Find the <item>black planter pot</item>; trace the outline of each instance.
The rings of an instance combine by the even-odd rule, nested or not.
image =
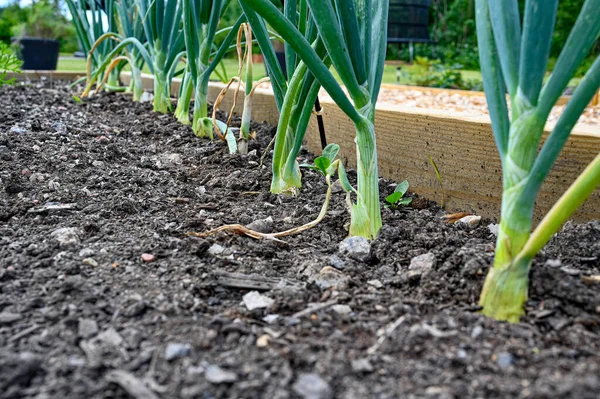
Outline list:
[[[276,49],[275,53],[282,70],[283,74],[287,77],[287,71],[285,57],[285,53],[282,49],[282,51],[277,51]]]
[[[57,40],[37,38],[26,37],[16,40],[16,42],[20,48],[19,55],[23,62],[21,69],[24,70],[56,70],[59,54],[59,43]]]

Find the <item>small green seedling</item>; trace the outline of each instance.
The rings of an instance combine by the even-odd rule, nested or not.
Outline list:
[[[404,206],[408,205],[412,202],[412,198],[408,197],[404,197],[409,188],[409,184],[407,180],[404,181],[397,185],[393,193],[387,196],[385,200],[387,203],[386,207],[396,208],[400,206]]]
[[[314,161],[314,165],[308,164],[303,164],[299,166],[312,169],[320,173],[325,176],[329,175],[327,171],[330,166],[331,166],[339,152],[340,148],[339,145],[333,143],[326,146],[323,150],[321,156],[317,157]]]

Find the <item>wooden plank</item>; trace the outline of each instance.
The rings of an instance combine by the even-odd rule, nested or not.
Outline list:
[[[19,73],[8,72],[6,78],[14,78],[18,81],[37,80],[44,78],[55,80],[64,80],[73,81],[85,76],[85,72],[77,71],[46,71],[26,70]]]

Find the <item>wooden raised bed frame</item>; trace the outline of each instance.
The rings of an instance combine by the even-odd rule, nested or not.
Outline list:
[[[411,186],[409,190],[440,203],[442,196],[442,191],[433,169],[428,160],[428,155],[434,160],[440,170],[443,181],[446,208],[450,211],[460,210],[469,211],[487,218],[499,219],[502,188],[501,166],[493,138],[490,121],[486,116],[466,116],[460,113],[378,104],[376,116],[376,129],[380,176],[397,181],[408,180]],[[542,188],[536,204],[536,220],[546,213],[555,202],[600,150],[600,129],[585,126],[575,129]],[[323,115],[328,142],[340,144],[342,160],[350,167],[355,167],[354,125],[332,101],[322,99]],[[276,124],[278,115],[272,92],[264,89],[256,89],[252,113],[253,120]],[[600,219],[600,189],[597,189],[572,218],[577,221]],[[28,71],[14,76],[20,79],[36,79],[43,76],[56,80],[72,80],[83,75],[81,73]],[[320,154],[321,146],[314,115],[307,131],[306,145],[313,153]],[[224,86],[220,83],[211,83],[209,89],[209,101],[213,101]],[[153,81],[152,75],[143,75],[144,87],[152,91]],[[229,110],[232,98],[231,91],[221,104],[221,110]],[[178,93],[180,80],[175,79],[172,85],[172,93]],[[244,100],[241,92],[236,112],[240,112]],[[125,84],[129,83],[130,75],[124,72],[121,77]],[[436,91],[444,89],[419,88],[418,90]],[[553,126],[547,125],[545,137]],[[591,105],[598,102],[598,93]],[[416,87],[406,86],[412,91]],[[482,95],[472,92],[468,95]]]

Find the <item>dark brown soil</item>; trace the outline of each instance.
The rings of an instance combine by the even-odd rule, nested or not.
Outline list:
[[[198,139],[171,117],[152,113],[150,104],[134,104],[126,94],[106,94],[78,103],[62,84],[41,83],[0,88],[0,397],[5,398],[226,398],[382,398],[551,397],[598,398],[600,391],[600,284],[588,276],[600,275],[600,222],[566,226],[534,263],[527,316],[518,324],[500,323],[477,314],[477,298],[495,246],[487,221],[474,230],[441,222],[442,209],[383,209],[384,227],[371,246],[371,258],[358,261],[338,252],[348,220],[343,193],[335,193],[327,218],[313,230],[285,239],[285,244],[223,234],[206,240],[185,236],[187,231],[202,231],[228,223],[247,223],[272,217],[274,230],[282,230],[311,221],[318,214],[327,186],[315,172],[304,171],[304,187],[299,197],[280,197],[269,194],[270,164],[259,167],[259,157],[275,131],[269,126],[255,124],[259,139],[249,146],[259,155],[228,155],[224,143]],[[235,288],[224,273],[254,274],[273,303],[269,308],[249,311],[242,299],[249,289]],[[432,253],[433,267],[408,271],[412,258]],[[393,191],[392,182],[381,180],[382,196]],[[320,303],[322,309],[296,314]],[[150,254],[154,261],[144,262],[141,254]]]

